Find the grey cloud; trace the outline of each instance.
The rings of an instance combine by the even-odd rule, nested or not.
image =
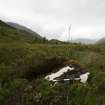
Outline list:
[[[4,19],[5,20],[17,22],[21,24],[26,25],[36,31],[37,31],[43,35],[45,35],[49,38],[58,38],[58,39],[62,37],[62,38],[66,37],[66,25],[72,24],[72,27],[71,34],[73,38],[81,37],[98,38],[103,37],[104,33],[105,35],[105,29],[104,31],[105,25],[105,0],[0,0],[0,14],[8,18]],[[98,35],[97,33],[98,31]]]

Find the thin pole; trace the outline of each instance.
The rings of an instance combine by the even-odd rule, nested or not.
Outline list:
[[[71,26],[72,25],[68,26],[68,42],[70,42],[71,38]]]

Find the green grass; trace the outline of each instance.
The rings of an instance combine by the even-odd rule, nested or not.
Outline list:
[[[105,45],[103,44],[97,45],[99,44],[91,45],[73,44],[69,44],[55,40],[49,41],[49,42],[44,38],[39,39],[32,36],[31,34],[24,31],[13,28],[9,26],[5,23],[1,21],[0,22],[0,105],[105,105]],[[90,72],[90,74],[89,79],[85,87],[83,84],[75,84],[69,85],[59,84],[53,87],[51,87],[49,81],[45,80],[44,77],[46,73],[50,72],[52,68],[56,69],[57,66],[62,65],[62,63],[66,60],[72,60],[81,64],[86,70]]]
[[[0,104],[3,105],[55,105],[104,105],[105,103],[105,46],[103,45],[91,45],[71,44],[61,44],[55,45],[57,44],[32,44],[25,42],[20,42],[17,41],[13,42],[5,43],[0,43]],[[41,75],[40,78],[36,79],[28,80],[25,75],[28,73],[37,71],[37,67],[41,66],[46,60],[47,59],[53,58],[54,57],[59,57],[71,60],[75,60],[81,63],[86,69],[88,71],[91,73],[89,80],[86,86],[81,85],[83,84],[76,85],[78,84],[69,85],[65,86],[65,85],[60,84],[54,87],[49,87],[49,82],[45,80],[44,80]]]

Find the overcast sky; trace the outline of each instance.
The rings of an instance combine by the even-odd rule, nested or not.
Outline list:
[[[67,40],[67,29],[70,24],[71,24],[72,28],[71,29],[71,33],[72,39],[77,38],[87,38],[96,39],[105,36],[105,0],[0,0],[0,16],[2,20],[16,22],[23,25],[27,26],[32,29],[36,31],[50,39],[53,38],[55,38],[63,40]]]

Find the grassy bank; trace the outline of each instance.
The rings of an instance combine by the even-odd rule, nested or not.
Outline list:
[[[103,45],[91,45],[71,44],[36,44],[24,42],[15,41],[15,42],[4,43],[0,43],[0,104],[3,105],[104,105],[105,103],[105,46]],[[91,74],[87,84],[85,87],[81,84],[78,85],[76,84],[71,85],[67,86],[60,84],[54,87],[49,87],[49,82],[43,79],[42,77],[44,76],[44,72],[40,71],[41,76],[33,75],[29,75],[33,73],[34,73],[38,70],[37,68],[44,64],[46,60],[51,58],[61,58],[78,61],[80,63],[86,68],[86,70],[90,72]],[[33,76],[32,79],[28,79],[29,76]],[[55,62],[55,63],[58,61],[52,61],[52,63]]]

